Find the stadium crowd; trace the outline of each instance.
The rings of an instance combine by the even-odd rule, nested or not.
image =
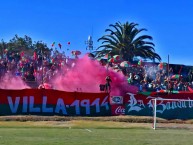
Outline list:
[[[184,68],[184,70],[182,73],[182,67],[179,68],[179,71],[174,71],[173,68],[175,65],[170,66],[166,65],[165,67],[160,68],[160,66],[156,64],[152,64],[150,65],[134,66],[126,68],[125,71],[125,73],[128,79],[128,82],[129,84],[138,86],[140,92],[141,91],[167,91],[171,92],[178,91],[193,91],[191,88],[193,87],[193,72],[191,68],[187,69],[188,68]]]
[[[157,63],[149,63],[145,62],[141,65],[130,65],[126,67],[122,67],[118,64],[111,64],[110,67],[120,71],[125,75],[127,79],[129,84],[134,85],[139,87],[139,91],[164,91],[168,90],[173,91],[193,91],[191,88],[193,88],[193,71],[190,66],[189,68],[185,66],[175,69],[176,65],[169,65],[169,70],[167,65],[161,65]],[[73,63],[74,59],[67,58],[64,54],[56,51],[50,56],[46,55],[42,56],[36,54],[32,56],[29,56],[25,54],[21,54],[10,52],[6,53],[3,58],[0,58],[0,79],[3,79],[4,74],[8,73],[14,76],[20,76],[24,81],[29,82],[37,82],[39,85],[43,82],[50,83],[51,78],[55,77],[59,73],[65,73],[65,71],[59,71],[62,69],[67,71],[69,67],[73,67]]]
[[[42,55],[38,55],[34,53],[34,55],[32,56],[27,55],[23,53],[20,54],[16,53],[6,53],[3,58],[0,58],[0,79],[3,79],[3,77],[5,74],[9,74],[13,76],[17,76],[21,77],[24,81],[29,82],[37,82],[37,84],[41,84],[43,82],[49,83],[50,79],[54,77],[58,72],[59,74],[59,70],[68,65],[67,61],[71,59],[66,58],[64,54],[57,51],[56,50],[52,56],[44,55],[42,59]]]

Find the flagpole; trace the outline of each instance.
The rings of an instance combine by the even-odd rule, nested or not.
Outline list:
[[[169,53],[168,56],[168,63],[167,67],[168,71],[168,94],[169,92]]]
[[[168,78],[169,76],[169,53],[168,55]]]
[[[43,84],[44,73],[43,66],[43,48],[41,48],[42,58],[42,86]]]

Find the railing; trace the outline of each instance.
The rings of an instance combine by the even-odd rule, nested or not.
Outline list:
[[[34,88],[38,88],[39,85],[38,82],[34,81],[25,81],[25,82],[29,87]]]

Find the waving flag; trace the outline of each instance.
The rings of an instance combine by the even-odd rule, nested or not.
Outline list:
[[[142,60],[139,60],[138,63],[139,66],[142,66]]]
[[[165,66],[166,68],[167,64],[162,62],[158,65],[159,69],[164,69]]]
[[[179,71],[179,75],[180,75],[182,70],[182,66],[181,66]]]
[[[62,45],[59,43],[58,45],[61,50]]]
[[[20,54],[21,58],[22,57],[24,56],[24,52],[23,50]]]
[[[71,43],[69,42],[67,43],[68,45],[69,46],[70,46]],[[67,48],[68,51],[69,49],[69,48],[68,46]]]
[[[192,88],[188,86],[188,90],[191,92],[193,92],[193,89]]]
[[[173,76],[172,74],[171,79],[180,79],[178,78],[182,77],[182,75],[176,74],[174,75]]]
[[[120,55],[114,55],[113,58],[114,58],[114,62],[120,62],[122,59]]]
[[[54,41],[52,44],[52,48],[55,44],[55,43]]]
[[[33,55],[34,60],[37,60],[38,56],[37,58],[37,53],[35,51]]]
[[[128,61],[124,61],[120,63],[120,66],[123,67],[129,67],[130,65],[130,63]]]

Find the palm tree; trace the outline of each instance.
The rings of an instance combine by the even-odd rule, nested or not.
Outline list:
[[[156,59],[161,62],[161,57],[156,53],[154,47],[155,45],[151,42],[152,38],[151,36],[145,35],[139,35],[142,31],[146,31],[146,29],[138,29],[135,27],[139,24],[126,22],[125,24],[120,24],[122,23],[118,22],[114,24],[108,25],[114,29],[106,29],[105,32],[110,32],[110,34],[107,34],[98,39],[98,41],[102,41],[102,45],[99,47],[97,49],[94,53],[96,58],[102,57],[106,55],[106,54],[115,55],[120,55],[124,59],[122,60],[133,61],[134,56],[135,57],[139,57],[152,60]]]

